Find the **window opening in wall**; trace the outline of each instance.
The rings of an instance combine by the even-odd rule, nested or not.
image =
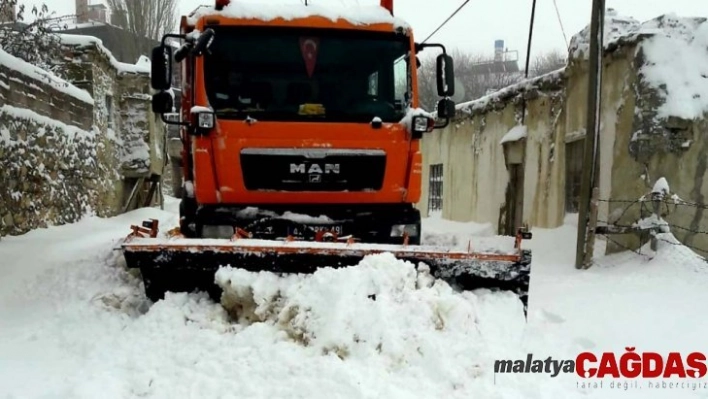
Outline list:
[[[435,164],[430,166],[429,187],[429,197],[428,212],[442,211],[443,187],[443,164]]]
[[[112,108],[113,103],[112,96],[106,94],[105,99],[105,104],[107,116],[107,124],[108,128],[114,128],[113,121],[114,123],[113,116],[113,106]]]

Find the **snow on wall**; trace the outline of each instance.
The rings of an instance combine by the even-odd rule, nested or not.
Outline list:
[[[708,112],[708,23],[705,18],[690,18],[669,14],[641,23],[634,18],[620,15],[616,10],[610,9],[606,12],[604,38],[604,47],[608,49],[621,43],[640,43],[637,52],[641,55],[639,73],[644,83],[657,92],[664,101],[657,111],[656,118],[663,119],[673,116],[688,119],[694,119]],[[590,27],[588,26],[572,38],[570,48],[570,59],[587,60],[589,55]]]
[[[3,162],[3,168],[0,174],[0,236],[10,234],[21,234],[38,227],[75,222],[87,213],[105,214],[102,198],[112,196],[113,185],[112,180],[118,179],[105,157],[101,135],[96,129],[89,131],[46,117],[31,110],[5,104],[0,109],[0,158]]]
[[[664,102],[657,111],[657,118],[663,119],[673,116],[690,120],[701,116],[708,111],[708,22],[699,22],[695,20],[668,15],[661,19],[657,19],[646,22],[642,27],[647,31],[655,31],[654,36],[642,42],[641,47],[645,61],[639,71],[644,82],[658,91]]]
[[[84,90],[78,88],[72,84],[48,71],[39,68],[0,49],[0,65],[18,72],[30,78],[37,83],[47,84],[56,90],[69,95],[79,100],[89,104],[93,104],[93,99],[89,93]]]
[[[107,48],[103,44],[102,40],[96,37],[84,35],[64,34],[59,34],[62,44],[69,46],[80,47],[87,47],[96,46],[103,55],[107,57],[111,65],[117,70],[119,74],[125,73],[146,74],[150,74],[150,64],[144,60],[148,57],[141,56],[141,57],[136,64],[131,64],[119,62]]]
[[[387,10],[379,6],[349,5],[337,4],[331,1],[326,7],[315,4],[306,6],[302,3],[297,2],[279,4],[238,1],[233,1],[221,11],[217,11],[214,7],[200,7],[191,14],[187,22],[194,25],[199,18],[211,15],[220,15],[237,19],[254,19],[268,21],[280,18],[288,20],[311,17],[322,17],[332,21],[343,20],[355,25],[378,24],[391,24],[396,28],[409,29],[410,25],[400,18],[392,16]]]
[[[507,101],[516,97],[521,93],[536,90],[540,88],[548,87],[559,88],[566,75],[566,68],[559,69],[537,77],[526,79],[516,84],[504,88],[475,100],[461,103],[456,105],[456,109],[460,110],[463,113],[471,115],[480,112],[485,112],[496,107],[504,107]]]
[[[150,168],[151,153],[149,144],[150,138],[146,136],[146,132],[149,136],[149,130],[146,125],[147,121],[145,117],[149,112],[148,106],[142,102],[129,102],[122,113],[123,117],[122,135],[123,143],[120,158],[123,170],[130,170],[136,173],[147,173]]]
[[[164,132],[161,124],[153,122],[155,118],[150,108],[151,99],[150,92],[149,73],[129,73],[132,69],[123,66],[121,70],[116,67],[117,63],[94,37],[70,36],[72,40],[65,40],[65,49],[74,58],[73,62],[64,64],[65,74],[78,81],[87,81],[96,102],[94,109],[94,120],[99,129],[115,137],[115,151],[120,159],[120,172],[129,177],[141,177],[138,175],[162,174],[162,161],[161,156],[164,150]],[[137,64],[142,65],[143,71],[149,72],[149,62],[146,57],[141,57]]]

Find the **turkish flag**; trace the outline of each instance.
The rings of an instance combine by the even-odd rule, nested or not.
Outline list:
[[[316,64],[318,51],[319,51],[319,38],[303,37],[300,40],[300,46],[302,55],[306,65],[308,76],[311,78],[313,75]]]

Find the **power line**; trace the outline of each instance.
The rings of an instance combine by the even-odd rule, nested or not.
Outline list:
[[[463,4],[455,11],[437,28],[424,40],[421,42],[424,43],[426,42],[436,33],[448,22],[467,4],[468,4],[470,0],[465,0]]]
[[[563,24],[562,20],[556,0],[553,0],[553,2],[557,17],[566,45],[566,49],[570,48],[569,47],[569,44]]]
[[[525,65],[525,78],[528,79],[529,75],[529,71],[531,54],[531,50],[535,19],[536,5],[536,0],[533,0],[529,26],[529,30],[528,37],[526,58]],[[522,106],[522,124],[524,124],[525,120],[527,104],[527,99],[524,95]]]

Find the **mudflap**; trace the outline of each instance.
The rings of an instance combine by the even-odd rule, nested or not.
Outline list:
[[[200,288],[207,291],[215,289],[214,275],[219,268],[229,266],[255,272],[264,271],[276,273],[314,273],[318,268],[327,267],[337,268],[357,265],[366,255],[388,252],[401,260],[412,262],[416,266],[420,263],[426,264],[434,277],[445,281],[455,288],[461,290],[489,289],[511,291],[518,296],[523,305],[524,313],[527,313],[531,263],[531,251],[518,247],[508,253],[474,253],[416,246],[327,242],[277,241],[249,239],[221,239],[153,238],[129,237],[121,246],[129,268],[138,268],[147,276],[146,293],[155,298],[161,298],[161,291],[189,291]],[[154,282],[150,293],[151,276],[160,277],[164,283]]]

